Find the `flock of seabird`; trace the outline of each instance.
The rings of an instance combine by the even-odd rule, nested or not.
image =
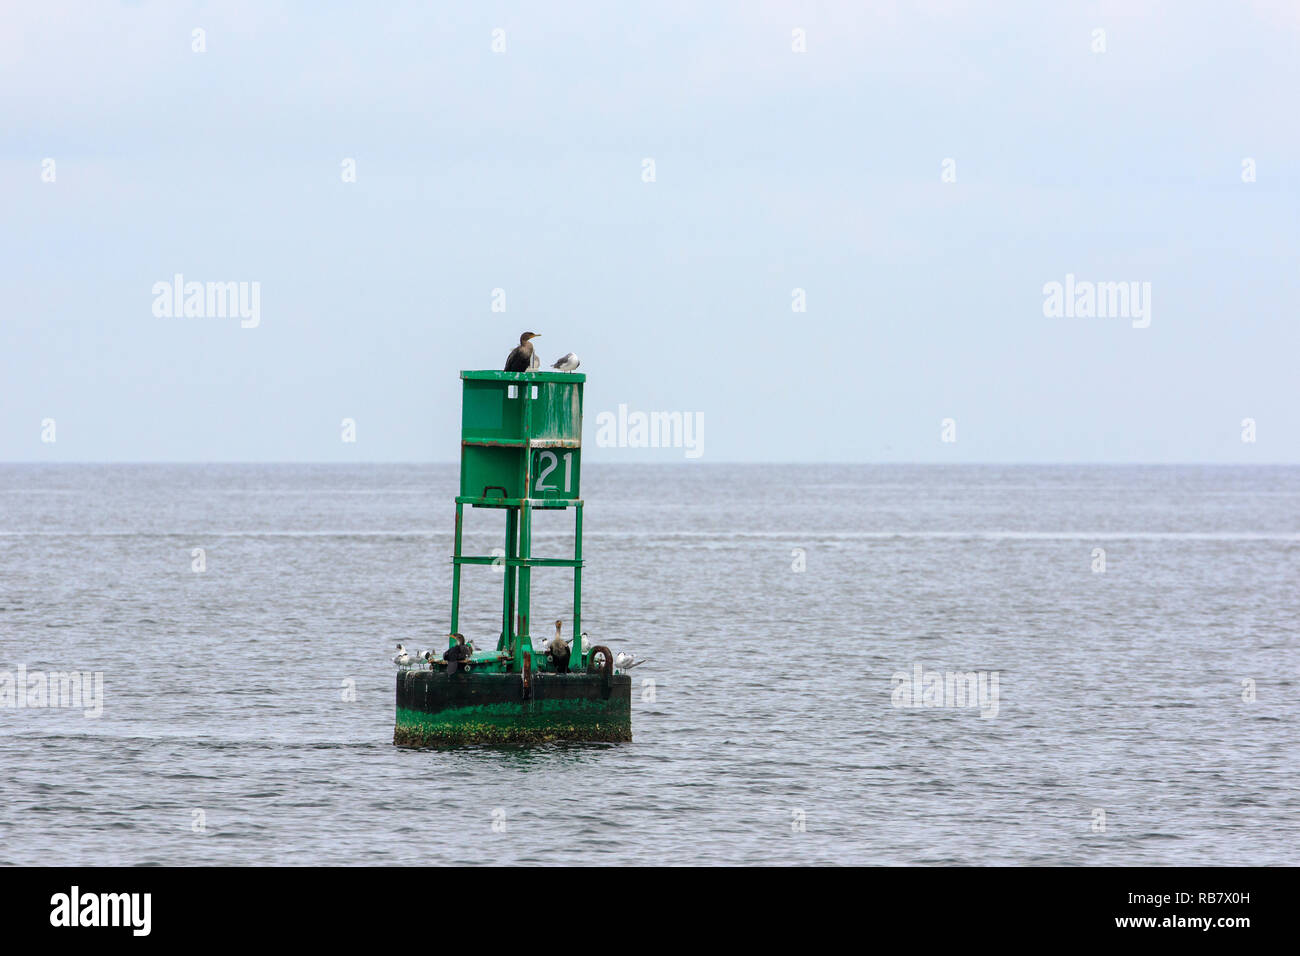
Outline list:
[[[431,669],[439,658],[436,652],[432,650],[422,651],[418,649],[410,651],[401,643],[396,643],[397,652],[392,658],[392,662],[400,668],[408,668],[422,661]],[[472,643],[467,642],[461,633],[452,635],[458,642],[441,655],[441,660],[447,662],[450,672],[455,673],[460,663],[469,659],[474,651]]]
[[[509,352],[504,368],[508,372],[523,372],[539,370],[540,360],[536,354],[531,340],[541,336],[537,333],[525,332],[520,335],[519,345]],[[581,363],[577,354],[570,351],[556,361],[551,368],[561,371],[575,371]]]
[[[557,673],[569,674],[569,663],[572,653],[571,643],[562,637],[563,621],[556,619],[554,636],[544,638],[538,648],[553,665]],[[457,643],[440,656],[446,664],[448,673],[455,673],[468,663],[474,651],[472,643],[468,642],[461,633],[450,635]],[[402,643],[396,643],[397,652],[391,660],[400,669],[407,669],[422,662],[431,670],[439,658],[435,651],[408,651]],[[636,659],[633,654],[621,652],[615,656],[614,663],[619,670],[625,671],[644,663],[649,659]],[[580,636],[581,654],[586,655],[590,653],[591,646],[589,633],[584,630]]]

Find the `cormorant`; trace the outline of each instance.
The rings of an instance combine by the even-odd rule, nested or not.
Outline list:
[[[576,353],[570,352],[558,359],[551,367],[561,371],[573,371],[578,368],[580,364],[580,360]]]
[[[567,674],[569,670],[570,649],[568,643],[562,640],[555,640],[551,646],[551,656],[555,664],[557,673]]]
[[[568,673],[568,663],[570,656],[570,646],[561,638],[562,619],[555,622],[556,632],[554,637],[549,643],[549,654],[556,668],[557,673]]]
[[[540,337],[537,333],[525,332],[520,335],[520,345],[510,352],[505,364],[504,370],[508,372],[528,372],[533,361],[534,347],[529,339]]]
[[[555,621],[555,633],[554,637],[550,637],[544,638],[539,646],[542,652],[549,655],[554,640],[559,639],[562,626],[562,620]]]
[[[469,657],[472,652],[471,648],[467,645],[464,636],[458,632],[451,636],[456,639],[457,644],[446,651],[443,656],[443,660],[447,662],[447,674],[454,674],[459,670],[463,662]]]

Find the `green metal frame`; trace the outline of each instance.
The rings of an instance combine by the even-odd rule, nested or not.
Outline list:
[[[530,632],[530,601],[532,568],[573,568],[573,605],[571,669],[587,666],[581,647],[582,498],[578,497],[495,497],[485,493],[490,490],[509,492],[512,488],[494,485],[482,488],[482,493],[457,495],[454,542],[450,633],[459,632],[461,570],[464,565],[504,565],[501,632],[495,653],[482,651],[473,656],[480,669],[523,671],[525,654],[535,655]],[[501,459],[493,467],[508,475],[514,490],[532,492],[534,452],[547,449],[577,450],[581,447],[582,393],[585,375],[576,373],[463,371],[464,389],[475,388],[475,402],[491,404],[495,399],[489,392],[498,387],[503,410],[509,407],[505,392],[513,385],[523,406],[516,423],[513,408],[489,429],[472,424],[468,393],[463,404],[461,490],[481,486],[466,449],[479,448],[501,449]],[[573,508],[575,516],[575,542],[573,558],[539,558],[532,555],[532,524],[534,511]],[[463,554],[464,506],[505,510],[506,524],[504,557]],[[575,493],[580,486],[580,456],[567,475],[566,493]],[[518,435],[485,434],[492,430],[509,431],[517,424]],[[534,656],[533,670],[540,669]]]

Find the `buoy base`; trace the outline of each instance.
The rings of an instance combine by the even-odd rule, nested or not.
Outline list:
[[[626,674],[579,673],[569,674],[533,673],[526,685],[520,674],[428,671],[406,671],[397,674],[394,744],[405,746],[430,746],[475,743],[535,743],[560,740],[621,742],[631,740],[631,678]]]

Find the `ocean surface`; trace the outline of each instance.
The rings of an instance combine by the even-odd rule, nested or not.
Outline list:
[[[446,646],[455,465],[0,465],[0,676],[74,670],[103,675],[99,717],[70,706],[0,706],[0,864],[863,864],[1064,865],[1300,864],[1300,467],[746,466],[686,464],[586,467],[584,625],[599,642],[649,658],[634,674],[633,743],[413,750],[393,747],[394,645]],[[500,574],[471,567],[462,630],[485,646],[496,641]],[[535,571],[533,621],[571,617],[570,572]],[[467,545],[489,554],[504,532],[500,512],[474,512],[467,519]],[[555,557],[572,547],[570,516],[542,514],[535,540]],[[980,674],[984,702],[955,701],[941,681],[947,671]]]

